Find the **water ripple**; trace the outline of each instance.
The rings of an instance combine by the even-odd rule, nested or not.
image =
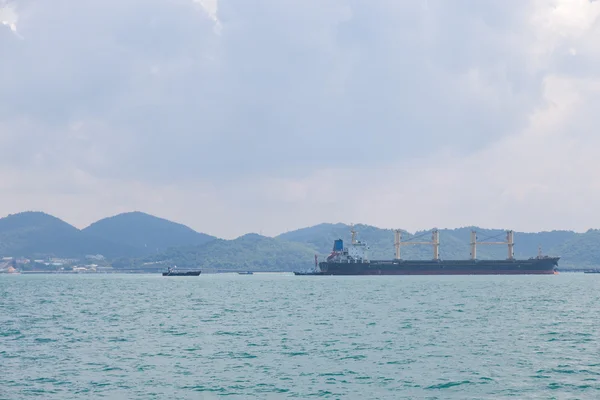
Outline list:
[[[597,359],[600,342],[600,309],[598,305],[600,278],[574,274],[543,277],[329,277],[305,279],[300,277],[256,274],[244,280],[232,275],[208,275],[193,279],[166,279],[151,275],[20,276],[7,278],[0,276],[0,399],[26,399],[32,397],[47,399],[95,398],[128,399],[199,398],[205,399],[360,398],[376,399],[553,398],[600,398],[600,364]]]

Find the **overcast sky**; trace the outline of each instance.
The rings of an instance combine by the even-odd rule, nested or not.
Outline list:
[[[386,228],[423,229],[473,225],[531,231],[558,229],[584,230],[600,226],[600,2],[587,0],[327,0],[0,0],[0,215],[41,209],[81,228],[102,217],[136,209],[183,223],[197,230],[229,239],[250,231],[271,235],[323,222],[366,223]]]

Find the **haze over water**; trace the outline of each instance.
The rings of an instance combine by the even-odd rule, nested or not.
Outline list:
[[[86,275],[0,276],[0,399],[44,398],[177,399],[257,398],[446,399],[487,398],[594,398],[600,397],[599,320],[600,275],[566,274],[552,276],[314,277],[256,274],[252,276],[226,275],[206,275],[190,278],[165,278],[155,275]]]

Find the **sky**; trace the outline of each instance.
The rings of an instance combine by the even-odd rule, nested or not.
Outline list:
[[[421,1],[387,0],[85,0],[0,0],[0,216],[27,210],[45,211],[81,228],[101,218],[129,211],[144,211],[220,237],[233,238],[251,231],[272,235],[324,222],[364,223],[381,227],[413,230],[475,226],[529,231],[600,228],[600,15],[600,2],[587,0],[425,0]]]

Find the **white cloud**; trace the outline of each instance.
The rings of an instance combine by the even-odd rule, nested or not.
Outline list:
[[[600,3],[581,0],[529,0],[516,7],[499,0],[466,5],[441,1],[415,2],[340,0],[321,2],[300,0],[251,2],[243,0],[90,0],[85,2],[28,0],[17,7],[3,2],[1,21],[17,25],[27,40],[17,41],[0,29],[0,47],[8,57],[0,66],[0,145],[5,151],[0,160],[0,187],[13,194],[0,200],[0,214],[22,207],[48,210],[80,226],[106,214],[137,208],[188,223],[197,229],[227,237],[258,229],[270,234],[327,220],[360,222],[413,229],[474,224],[531,230],[598,226],[594,203],[599,195],[595,157],[600,53],[595,38],[599,37]]]
[[[216,34],[221,34],[222,26],[220,21],[218,18],[218,0],[193,0],[194,2],[199,4],[204,10],[207,14],[214,22],[214,30]]]
[[[343,215],[351,215],[355,221],[366,222],[389,228],[400,227],[415,230],[436,226],[453,227],[476,224],[487,226],[526,230],[568,228],[582,231],[597,225],[598,214],[592,205],[600,201],[600,187],[598,183],[597,150],[600,146],[600,138],[594,128],[600,124],[596,104],[586,104],[590,98],[600,99],[600,79],[593,82],[549,75],[545,80],[544,105],[531,114],[528,125],[522,130],[468,156],[435,154],[425,158],[391,163],[386,167],[367,170],[353,169],[284,185],[279,188],[293,187],[292,193],[298,194],[292,208],[300,207],[304,214],[295,216],[299,220],[305,218],[317,222],[307,214],[323,208],[313,203],[320,201],[334,203],[341,214],[332,214],[330,220],[349,220]],[[283,190],[280,195],[284,200],[291,192]],[[315,220],[328,218],[323,212]],[[312,194],[306,199],[306,193]]]
[[[0,25],[3,25],[9,28],[17,37],[22,38],[17,31],[18,15],[14,6],[10,3],[4,1],[0,3]]]

